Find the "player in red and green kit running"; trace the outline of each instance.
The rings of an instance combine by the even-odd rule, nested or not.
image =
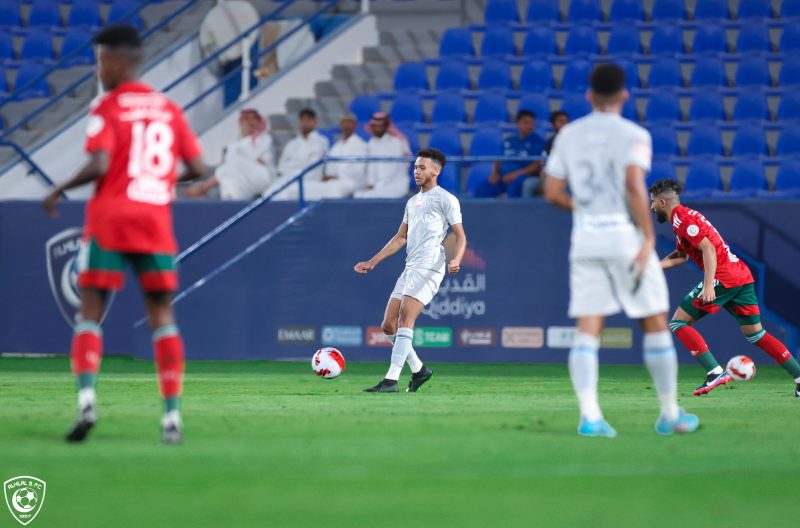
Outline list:
[[[85,147],[90,159],[75,177],[55,189],[44,201],[45,211],[56,217],[56,204],[64,191],[95,181],[95,191],[87,206],[82,246],[78,258],[81,299],[80,321],[76,327],[71,348],[71,365],[78,382],[78,417],[66,436],[67,442],[83,441],[96,422],[95,382],[102,355],[102,334],[100,323],[110,291],[123,287],[125,264],[130,264],[138,274],[153,339],[159,384],[166,409],[162,419],[162,440],[166,443],[180,443],[182,426],[179,408],[184,366],[183,342],[176,326],[171,301],[178,282],[174,257],[177,248],[172,225],[171,205],[178,161],[183,160],[188,170],[179,180],[193,179],[205,174],[199,143],[187,123],[180,108],[162,94],[137,81],[143,55],[140,37],[133,26],[115,25],[104,29],[93,39],[97,49],[97,73],[107,93],[93,103],[87,125]]]
[[[718,386],[729,382],[731,378],[717,362],[702,336],[691,325],[706,315],[717,313],[722,307],[734,317],[749,342],[756,345],[769,355],[790,374],[796,383],[795,396],[800,398],[800,365],[784,344],[770,334],[762,327],[758,302],[754,286],[754,279],[747,265],[734,254],[711,223],[700,213],[681,204],[679,196],[682,190],[678,182],[670,179],[656,181],[650,188],[651,207],[660,223],[670,220],[677,238],[676,250],[661,260],[662,268],[667,269],[680,265],[691,259],[704,273],[704,280],[684,298],[668,325],[676,336],[706,370],[707,376],[703,384],[693,392],[697,396],[706,394]]]

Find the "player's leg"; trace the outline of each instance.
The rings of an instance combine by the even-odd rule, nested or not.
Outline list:
[[[383,321],[381,327],[383,332],[392,345],[394,345],[397,332],[401,301],[402,296],[395,297],[394,294],[388,301],[385,312]]]
[[[405,295],[401,304],[397,337],[399,342],[395,343],[392,354],[392,363],[402,360],[407,362],[412,373],[406,392],[416,392],[428,381],[433,377],[433,371],[425,366],[413,347],[413,336],[415,321],[423,311],[425,304],[416,298]]]

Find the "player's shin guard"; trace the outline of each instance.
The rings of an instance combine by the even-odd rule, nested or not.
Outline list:
[[[598,400],[597,389],[599,373],[598,366],[598,359],[599,339],[588,334],[577,333],[570,351],[568,363],[571,380],[579,402],[581,416],[591,422],[595,422],[603,419]]]
[[[780,365],[800,384],[800,365],[788,350],[784,344],[766,331],[764,329],[754,334],[745,336],[749,342],[756,345],[769,355]]]
[[[673,421],[678,419],[679,409],[677,401],[677,376],[678,366],[676,353],[670,333],[666,331],[645,334],[643,339],[644,361],[650,373],[657,391],[661,408],[661,414],[666,420]]]
[[[165,403],[165,412],[178,410],[179,400],[182,390],[184,367],[184,351],[183,342],[177,327],[173,325],[166,325],[155,330],[153,336],[156,364],[160,391]]]
[[[71,347],[71,366],[72,372],[77,378],[79,389],[84,390],[94,389],[95,379],[99,369],[102,357],[102,330],[99,324],[93,321],[83,321],[76,326]]]
[[[398,380],[404,364],[410,353],[413,349],[413,329],[409,328],[399,328],[397,332],[395,342],[392,350],[390,367],[385,378],[391,380],[397,381]]]
[[[678,339],[690,352],[693,357],[701,364],[708,374],[714,373],[718,374],[722,373],[722,369],[713,355],[710,351],[708,346],[699,332],[698,332],[685,321],[677,320],[671,320],[668,325]]]

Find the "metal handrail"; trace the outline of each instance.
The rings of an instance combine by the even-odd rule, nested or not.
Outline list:
[[[16,151],[23,161],[27,163],[32,167],[33,171],[39,174],[39,176],[50,186],[54,188],[55,184],[47,175],[20,146],[13,142],[0,139],[0,147],[9,147]],[[65,194],[63,197],[66,201],[67,198]]]

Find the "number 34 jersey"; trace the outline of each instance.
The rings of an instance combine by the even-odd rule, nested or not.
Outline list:
[[[716,229],[704,216],[697,211],[683,205],[679,205],[673,209],[671,217],[672,226],[677,238],[676,248],[686,254],[700,269],[704,270],[703,256],[699,246],[703,239],[707,238],[716,250],[717,267],[715,277],[724,287],[729,288],[740,286],[754,282],[754,278],[746,264],[735,255]]]
[[[104,250],[137,253],[175,253],[177,248],[172,225],[171,205],[179,160],[189,161],[202,155],[197,139],[187,123],[180,108],[166,96],[141,83],[126,82],[97,101],[90,113],[87,126],[85,148],[89,154],[104,150],[110,156],[108,172],[96,181],[94,194],[87,204],[84,236],[93,238]]]

